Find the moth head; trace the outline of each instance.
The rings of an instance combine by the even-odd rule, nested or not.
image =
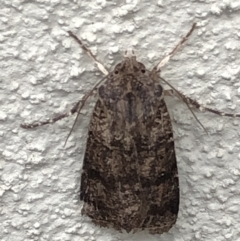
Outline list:
[[[140,62],[137,61],[135,53],[133,49],[128,49],[130,50],[126,50],[124,54],[124,58],[123,61],[115,66],[113,73],[115,75],[134,74],[134,75],[139,74],[144,74],[146,73],[146,69],[144,65]]]

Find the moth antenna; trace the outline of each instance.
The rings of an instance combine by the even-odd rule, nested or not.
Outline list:
[[[75,40],[81,47],[86,53],[97,65],[97,66],[101,72],[105,75],[108,75],[109,73],[109,72],[100,61],[98,61],[94,55],[92,53],[82,42],[77,36],[70,31],[68,31],[68,33],[71,37],[75,39]]]

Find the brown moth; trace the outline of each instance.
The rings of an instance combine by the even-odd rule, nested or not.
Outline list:
[[[106,227],[110,225],[119,230],[124,229],[128,231],[148,228],[150,232],[161,233],[168,231],[176,221],[179,207],[179,190],[176,160],[171,122],[164,99],[163,89],[155,69],[151,71],[147,70],[143,64],[137,61],[135,56],[126,56],[122,62],[116,66],[108,76],[106,81],[98,90],[99,96],[90,123],[86,150],[83,165],[83,171],[81,181],[80,199],[84,201],[82,213],[92,218],[95,223]]]
[[[86,149],[81,180],[80,199],[84,201],[82,213],[90,217],[95,224],[106,227],[112,227],[118,230],[125,229],[127,232],[148,229],[150,233],[156,233],[160,234],[169,230],[176,223],[179,207],[179,185],[172,127],[170,117],[164,99],[165,95],[174,95],[182,100],[189,106],[208,111],[218,115],[234,117],[240,117],[240,114],[233,114],[225,113],[200,105],[197,101],[185,96],[171,85],[167,83],[174,91],[163,90],[160,81],[167,82],[158,75],[161,69],[183,44],[194,30],[196,24],[193,24],[192,28],[173,50],[170,54],[165,57],[161,62],[150,71],[146,69],[144,65],[136,60],[136,56],[131,52],[127,52],[122,62],[116,65],[113,71],[109,73],[104,67],[72,32],[68,32],[81,46],[85,51],[97,64],[106,77],[97,83],[93,89],[74,105],[70,112],[65,113],[46,121],[29,124],[21,124],[22,128],[32,128],[55,122],[75,113],[79,114],[89,96],[98,88],[98,98],[90,122]],[[106,81],[98,87],[103,80]]]

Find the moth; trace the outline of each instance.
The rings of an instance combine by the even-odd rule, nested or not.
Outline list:
[[[186,103],[188,107],[192,106],[196,108],[203,109],[219,115],[234,116],[240,117],[239,115],[225,113],[209,108],[201,106],[197,101],[187,97],[170,85],[174,89],[169,91],[163,89],[161,82],[166,82],[159,74],[161,69],[183,44],[194,30],[195,23],[190,30],[169,55],[151,70],[146,69],[144,65],[137,60],[133,52],[127,51],[123,60],[109,73],[104,67],[72,32],[68,32],[81,46],[85,51],[97,64],[106,77],[95,86],[82,100],[76,103],[70,112],[58,116],[46,121],[30,124],[21,124],[22,128],[32,128],[55,122],[75,113],[79,114],[89,96],[97,89],[98,93],[98,98],[90,121],[85,155],[83,163],[80,192],[80,198],[84,203],[82,210],[82,214],[89,216],[95,224],[105,227],[112,227],[118,230],[134,231],[148,229],[150,233],[156,233],[160,234],[168,231],[176,223],[179,207],[179,181],[171,120],[164,99],[165,95],[175,95]]]

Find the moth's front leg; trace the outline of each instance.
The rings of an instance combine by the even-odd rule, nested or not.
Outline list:
[[[97,59],[93,54],[90,49],[88,49],[78,37],[70,31],[68,31],[68,33],[81,47],[85,52],[96,64],[98,68],[103,74],[107,76],[109,73],[109,72],[100,61],[97,60]]]
[[[194,22],[191,28],[188,32],[179,42],[170,53],[161,60],[154,68],[157,70],[155,71],[160,71],[161,68],[166,65],[171,58],[175,55],[179,48],[183,47],[182,46],[187,40],[194,30],[196,26],[196,22],[195,24]]]

